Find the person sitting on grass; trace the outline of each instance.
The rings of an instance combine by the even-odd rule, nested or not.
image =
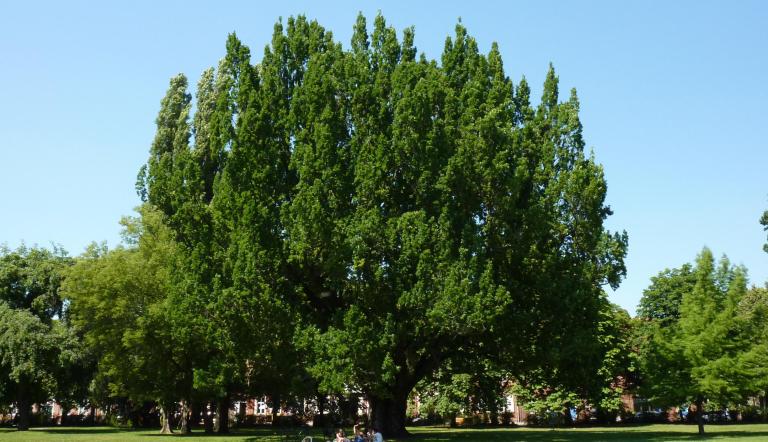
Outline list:
[[[371,439],[371,442],[384,442],[383,436],[377,427],[373,427],[373,434]]]
[[[353,427],[353,437],[352,441],[355,442],[365,442],[362,431],[361,432],[359,423],[355,423]]]
[[[340,428],[339,427],[336,431],[336,437],[333,442],[350,442],[350,440],[349,439],[345,437],[344,430]]]

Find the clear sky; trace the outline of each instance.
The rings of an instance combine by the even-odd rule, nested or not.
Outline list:
[[[347,46],[358,10],[372,19],[379,9],[398,30],[414,24],[418,49],[437,59],[459,16],[484,51],[498,41],[508,73],[516,82],[524,73],[538,94],[550,60],[560,76],[561,92],[576,86],[581,99],[586,141],[606,170],[609,203],[615,211],[607,226],[629,232],[628,278],[609,298],[633,312],[650,277],[665,268],[691,261],[704,245],[749,267],[752,283],[762,285],[768,278],[768,255],[761,250],[766,237],[757,219],[768,206],[768,1],[521,2],[417,1],[395,2],[200,2],[184,1],[78,2],[4,1],[0,17],[0,244],[60,244],[77,256],[91,240],[119,242],[119,219],[139,203],[134,191],[136,172],[146,159],[154,131],[154,120],[170,77],[183,71],[194,85],[200,73],[223,57],[226,35],[233,30],[251,49],[257,62],[278,18],[302,13],[319,21]]]

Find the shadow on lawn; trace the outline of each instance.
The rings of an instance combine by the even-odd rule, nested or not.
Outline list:
[[[726,438],[736,440],[747,438],[754,440],[768,440],[768,431],[755,431],[741,430],[736,427],[722,431],[711,431],[703,438],[698,437],[695,426],[690,426],[690,432],[644,430],[642,426],[617,429],[608,428],[574,429],[487,429],[448,431],[441,429],[417,431],[410,438],[396,439],[387,439],[388,442],[462,442],[466,441],[479,442],[511,441],[528,442],[593,442],[644,441],[657,442],[705,440],[711,437]],[[242,429],[234,431],[228,435],[213,434],[196,431],[181,439],[194,438],[229,438],[253,442],[300,441],[304,435],[313,435],[316,441],[328,440],[311,431],[284,431],[268,429]],[[41,428],[34,430],[54,435],[87,435],[127,433],[150,440],[157,438],[168,440],[168,436],[161,435],[157,432],[148,433],[144,430],[131,430],[103,427],[58,427],[54,428]]]
[[[43,428],[37,427],[33,427],[29,430],[33,433],[37,432],[51,434],[64,434],[68,435],[91,434],[114,434],[134,431],[115,427],[103,427],[44,427]]]
[[[230,433],[225,434],[215,433],[206,433],[197,429],[187,435],[181,436],[177,431],[173,436],[178,436],[183,439],[192,438],[232,438],[241,441],[276,442],[299,442],[306,436],[312,436],[316,442],[321,442],[329,439],[328,437],[324,438],[320,435],[320,431],[313,431],[310,429],[288,428],[283,429],[261,428],[244,428],[239,429],[232,429]],[[143,433],[138,436],[152,438],[166,438],[169,436],[160,434],[159,432]]]
[[[81,436],[85,437],[94,435],[124,434],[131,439],[136,438],[147,438],[151,440],[157,438],[158,442],[163,440],[167,441],[176,439],[201,438],[230,438],[240,441],[279,442],[290,441],[300,441],[304,435],[298,437],[299,431],[285,432],[277,431],[270,429],[236,429],[227,434],[206,433],[197,429],[190,434],[181,436],[177,429],[172,436],[160,434],[158,429],[131,429],[111,427],[36,427],[26,434],[43,433],[53,437],[58,436]],[[17,433],[15,429],[8,428],[9,432]],[[2,440],[2,431],[0,431],[0,440]],[[316,438],[317,442],[324,440]]]
[[[638,426],[639,431],[613,430],[609,428],[601,429],[593,429],[589,431],[562,429],[552,430],[547,429],[518,431],[514,430],[495,430],[491,429],[481,430],[468,430],[452,433],[437,431],[433,432],[429,431],[417,433],[406,439],[398,439],[394,442],[414,441],[425,442],[445,442],[464,441],[483,442],[487,441],[554,442],[582,442],[645,441],[655,442],[704,440],[711,437],[726,438],[737,440],[744,438],[768,440],[768,431],[749,431],[736,429],[725,431],[710,432],[703,438],[699,437],[694,426],[690,433],[668,431],[643,431]]]

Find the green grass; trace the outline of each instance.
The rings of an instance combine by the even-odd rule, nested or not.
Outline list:
[[[410,440],[420,442],[487,441],[557,442],[586,441],[592,442],[607,441],[686,441],[701,440],[696,433],[696,427],[692,425],[644,425],[640,426],[561,429],[554,430],[533,428],[467,429],[452,429],[437,427],[417,427],[408,429],[414,434]],[[129,441],[160,442],[170,439],[180,438],[180,436],[161,436],[155,431],[132,431],[106,427],[60,427],[58,428],[34,428],[27,432],[18,432],[12,429],[0,428],[0,440],[5,441]],[[768,441],[768,424],[706,426],[707,440]],[[190,437],[208,442],[219,441],[237,442],[242,441],[276,442],[289,440],[298,441],[293,430],[287,434],[267,429],[241,430],[234,430],[232,434],[227,436],[207,435],[201,432],[194,432]],[[293,439],[285,439],[285,435],[292,435]]]

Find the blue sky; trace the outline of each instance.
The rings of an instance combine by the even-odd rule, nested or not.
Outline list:
[[[451,34],[459,16],[485,52],[497,40],[509,75],[516,81],[524,74],[538,93],[549,62],[555,63],[563,91],[576,86],[581,99],[586,141],[605,168],[609,187],[608,202],[615,211],[607,226],[629,232],[628,277],[617,291],[609,291],[610,299],[633,312],[650,277],[666,267],[675,267],[692,260],[704,245],[749,267],[752,284],[763,285],[768,278],[768,256],[761,248],[766,236],[757,220],[768,205],[768,91],[768,1],[557,2],[286,2],[112,2],[16,2],[5,2],[0,21],[0,244],[60,244],[76,256],[91,241],[119,242],[119,218],[139,203],[134,191],[136,172],[146,159],[154,131],[154,119],[170,77],[183,71],[194,85],[200,73],[223,57],[226,34],[235,30],[259,61],[277,18],[303,13],[318,20],[346,45],[358,10],[372,18],[379,9],[396,29],[415,25],[417,49],[438,60],[446,36]]]

